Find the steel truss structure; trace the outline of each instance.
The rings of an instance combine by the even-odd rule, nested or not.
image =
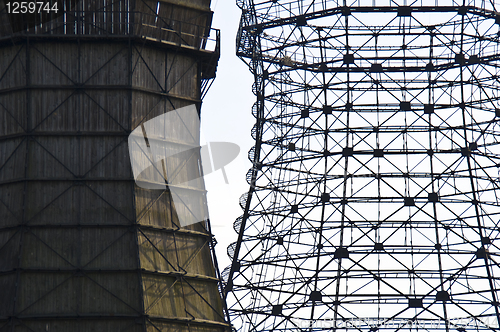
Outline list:
[[[170,190],[147,190],[135,185],[130,164],[127,141],[132,130],[153,118],[171,110],[194,104],[200,110],[202,98],[214,77],[219,54],[219,32],[211,28],[210,1],[191,1],[188,6],[170,1],[90,0],[58,2],[63,13],[46,21],[42,16],[9,15],[0,1],[0,331],[99,331],[103,332],[134,331],[227,331],[229,327],[227,312],[221,298],[222,288],[214,252],[215,241],[208,220],[181,229],[179,220],[186,207],[173,205]],[[183,176],[184,165],[179,165],[179,176]]]
[[[237,53],[248,65],[255,78],[253,89],[256,99],[252,112],[257,121],[251,133],[256,145],[248,153],[253,165],[246,176],[251,188],[240,200],[244,213],[234,224],[239,240],[227,248],[233,264],[222,273],[226,283],[225,294],[233,324],[242,331],[369,331],[386,330],[499,331],[500,259],[500,191],[499,171],[500,163],[499,4],[492,1],[458,0],[358,0],[331,1],[239,0],[242,16],[237,42]]]

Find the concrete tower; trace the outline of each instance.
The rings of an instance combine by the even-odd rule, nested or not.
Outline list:
[[[225,331],[229,327],[220,294],[219,279],[213,249],[214,243],[208,221],[181,228],[168,190],[149,190],[135,186],[126,142],[130,132],[148,120],[171,110],[194,104],[200,109],[201,99],[210,80],[214,78],[219,51],[219,32],[211,28],[210,1],[83,0],[77,1],[57,2],[58,12],[42,9],[40,13],[16,14],[13,3],[0,2],[0,331],[100,331]]]

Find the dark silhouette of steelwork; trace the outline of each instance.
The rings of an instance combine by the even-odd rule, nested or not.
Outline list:
[[[389,1],[281,1],[239,0],[242,16],[237,41],[237,53],[248,65],[255,78],[253,89],[256,99],[252,112],[257,121],[251,133],[256,145],[248,153],[253,165],[246,176],[251,189],[240,198],[244,214],[233,223],[239,240],[227,248],[233,264],[224,271],[225,294],[233,324],[242,331],[368,331],[387,330],[499,331],[500,259],[499,255],[500,209],[499,169],[500,163],[499,45],[500,5],[492,1]]]

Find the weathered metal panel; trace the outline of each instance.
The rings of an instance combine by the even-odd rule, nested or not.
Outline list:
[[[148,27],[157,39],[160,35],[165,40],[154,43],[133,39],[94,38],[105,33],[124,35],[133,29],[128,20],[135,15],[124,15],[129,7],[146,9],[144,1],[129,5],[128,1],[104,2],[105,8],[95,9],[90,1],[80,0],[79,8],[94,8],[92,15],[86,15],[83,24],[70,15],[28,30],[35,38],[21,38],[0,45],[0,295],[0,325],[14,326],[14,331],[149,331],[153,325],[162,331],[222,331],[227,328],[211,253],[211,236],[202,222],[179,229],[179,215],[188,214],[186,206],[174,206],[169,191],[147,190],[134,185],[129,159],[127,135],[140,124],[166,112],[192,104],[200,105],[200,53],[187,53],[183,47],[197,45],[200,36],[192,36],[208,29],[209,7],[206,3],[190,7],[160,3],[162,14],[186,20],[184,28],[175,32],[156,25]],[[73,39],[37,38],[42,31],[69,36]],[[178,36],[178,32],[184,33],[186,42],[174,46],[168,38]],[[196,170],[181,168],[177,179],[185,179]],[[181,192],[203,199],[204,190]],[[151,16],[143,15],[139,25],[143,26]],[[181,139],[181,128],[171,127]],[[194,31],[192,23],[203,25]],[[73,38],[75,34],[92,38]],[[8,31],[1,28],[0,38]]]
[[[22,45],[13,45],[13,46],[4,48],[0,48],[0,59],[3,59],[0,62],[0,89],[5,89],[26,86],[26,69],[24,66],[26,62],[25,59],[25,47]]]

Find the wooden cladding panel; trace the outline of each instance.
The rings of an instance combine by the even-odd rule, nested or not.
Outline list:
[[[119,331],[128,332],[144,332],[139,318],[129,318],[113,315],[109,315],[106,320],[97,318],[75,319],[70,318],[57,320],[41,319],[30,321],[24,321],[22,325],[18,325],[14,331],[19,332],[47,331],[47,327],[49,332],[65,332],[69,331],[74,332],[87,332],[91,331],[108,332],[115,332]],[[5,331],[0,329],[1,332]]]
[[[129,68],[131,64],[129,60],[128,49],[128,45],[124,43],[107,43],[100,42],[98,43],[84,43],[81,50],[82,83],[94,85],[107,85],[111,86],[120,85],[129,85]]]
[[[160,115],[173,110],[176,109],[198,103],[198,100],[189,96],[178,96],[164,97],[152,94],[148,92],[136,91],[132,92],[131,109],[131,114],[132,128],[134,129],[139,125]]]
[[[119,155],[114,151],[117,149],[128,157],[127,149],[126,137],[116,136],[107,136],[94,135],[81,137],[77,136],[39,136],[30,142],[29,156],[28,162],[37,161],[37,165],[33,163],[28,169],[27,178],[42,179],[54,179],[59,178],[63,180],[76,177],[80,180],[84,181],[88,179],[96,180],[96,178],[130,180],[132,179],[130,165],[121,160],[124,157]],[[90,178],[89,173],[95,175]]]
[[[126,43],[106,43],[100,41],[96,43],[82,42],[80,44],[74,43],[48,42],[36,42],[31,44],[29,49],[30,59],[30,79],[32,85],[72,85],[76,84],[85,85],[104,85],[113,86],[130,84],[128,79],[129,73],[128,69],[130,64],[128,57],[128,47]]]
[[[22,233],[16,230],[9,229],[11,230],[4,230],[0,231],[0,253],[2,258],[0,261],[0,267],[1,271],[11,271],[11,273],[18,264],[18,260],[20,249],[20,241]],[[1,288],[3,292],[6,288]]]
[[[129,257],[135,257],[135,236],[130,227],[107,227],[100,228],[85,226],[80,227],[62,228],[34,228],[25,233],[23,238],[25,242],[21,258],[21,267],[26,268],[56,270],[71,270],[78,266],[83,267],[87,270],[133,270],[138,263]]]
[[[0,66],[0,89],[6,89],[25,86],[26,84],[26,50],[24,45],[15,45],[11,47],[1,47],[0,50]]]
[[[171,55],[160,50],[147,47],[143,48],[135,48],[132,55],[133,70],[132,85],[135,86],[155,91],[160,91],[165,90],[166,64],[166,59]]]
[[[136,186],[135,191],[135,199],[137,222],[143,225],[150,225],[154,226],[175,229],[176,225],[180,225],[173,201],[170,196],[170,191],[152,190],[145,189]]]
[[[26,152],[26,139],[22,137],[20,137],[6,140],[1,143],[0,156],[0,182],[10,182],[23,179],[25,176],[25,168],[19,166],[25,164]]]
[[[11,227],[16,226],[22,223],[23,218],[23,214],[24,188],[24,183],[15,181],[15,182],[8,184],[4,184],[0,185],[0,215],[1,225],[4,227]]]
[[[59,273],[27,273],[21,275],[20,295],[17,304],[17,310],[22,311],[26,315],[73,315],[77,312],[84,314],[100,314],[111,315],[115,314],[128,315],[139,314],[141,306],[138,285],[138,276],[136,272],[108,273],[93,273],[85,272],[81,274],[59,272]]]
[[[168,92],[175,95],[191,96],[193,98],[199,98],[198,94],[201,77],[199,76],[197,59],[192,57],[176,55],[167,59],[170,70],[167,79],[167,84]]]
[[[141,267],[151,271],[162,271],[166,272],[177,271],[185,271],[191,274],[207,275],[215,278],[215,273],[208,250],[198,250],[199,248],[208,247],[208,239],[204,237],[188,234],[165,234],[165,232],[145,230],[139,236],[139,242],[141,262]]]
[[[22,90],[20,91],[13,91],[8,94],[0,94],[0,136],[5,136],[19,134],[23,133],[27,127],[27,113],[26,109],[27,103],[27,90]]]
[[[14,302],[16,286],[16,276],[15,272],[10,274],[6,274],[0,275],[0,289],[2,289],[2,301],[0,301],[0,315],[4,316],[12,316],[14,313]],[[0,328],[0,329],[3,332],[8,330]]]
[[[30,43],[28,49],[30,58],[29,68],[30,66],[30,80],[32,85],[69,85],[78,82],[79,71],[80,67],[78,63],[79,57],[79,52],[78,45],[74,43],[46,42],[44,43]]]
[[[143,278],[145,292],[144,297],[146,311],[152,316],[175,317],[190,317],[186,312],[186,310],[197,319],[220,321],[221,317],[217,313],[217,311],[222,312],[221,303],[216,301],[211,303],[212,307],[202,299],[207,298],[215,299],[218,297],[216,283],[198,280],[159,276],[153,275],[145,275]]]
[[[54,89],[44,88],[32,89],[30,96],[31,104],[30,111],[31,129],[37,132],[55,132],[59,133],[73,131],[110,133],[111,132],[126,134],[129,120],[127,109],[129,108],[129,92],[125,89],[108,89],[89,86],[89,90],[83,91],[70,87],[63,89]],[[14,118],[6,111],[0,112],[6,119],[10,119],[10,127],[5,126],[5,132],[15,132],[16,126],[19,127]]]
[[[125,181],[88,181],[84,184],[75,184],[70,181],[44,181],[36,182],[32,181],[27,184],[26,206],[25,218],[29,221],[29,225],[74,225],[81,223],[99,225],[130,225],[133,212],[130,183]]]
[[[165,332],[224,332],[229,331],[221,327],[200,325],[196,324],[192,324],[188,325],[174,322],[168,322],[157,320],[151,319],[152,323],[147,325],[147,332],[156,332],[160,331]]]
[[[61,132],[77,130],[80,124],[79,100],[74,97],[74,91],[67,89],[41,89],[37,90],[32,90],[30,96],[31,103],[30,108],[30,130],[39,131],[50,131],[52,130]]]
[[[177,53],[166,53],[159,49],[145,47],[141,49],[134,49],[132,57],[133,66],[132,83],[133,86],[155,91],[159,91],[192,98],[199,98],[199,89],[198,60],[194,57]]]

